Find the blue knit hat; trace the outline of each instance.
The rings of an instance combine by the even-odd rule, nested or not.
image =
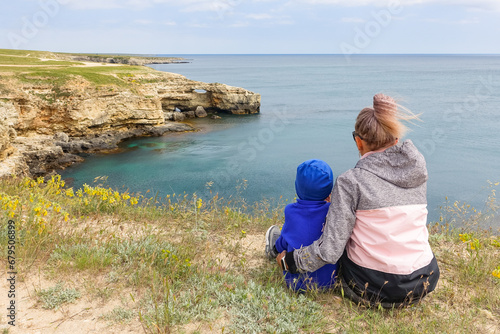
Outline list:
[[[304,162],[298,166],[295,184],[296,192],[297,196],[302,200],[321,201],[327,198],[331,193],[333,186],[333,174],[332,170],[328,164],[321,160],[312,159]]]

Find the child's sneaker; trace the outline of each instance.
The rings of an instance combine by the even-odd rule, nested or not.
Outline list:
[[[275,249],[275,243],[281,234],[279,226],[273,225],[267,231],[265,237],[266,243],[265,250],[265,254],[270,260],[275,259],[278,255],[277,251]]]

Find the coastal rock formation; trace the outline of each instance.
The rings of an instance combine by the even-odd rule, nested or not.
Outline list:
[[[16,132],[13,126],[16,120],[16,111],[14,105],[0,100],[0,161],[4,159],[7,156],[13,153],[12,141],[16,136]]]
[[[85,61],[105,63],[118,64],[135,65],[141,66],[149,64],[160,64],[183,63],[187,63],[186,59],[175,57],[160,57],[124,56],[102,55],[70,54],[55,54],[58,59],[64,59],[76,61]]]
[[[218,83],[210,84],[193,81],[182,86],[175,83],[185,77],[175,78],[158,86],[158,95],[161,100],[162,107],[164,111],[173,111],[177,108],[183,112],[194,111],[199,107],[203,107],[208,112],[221,111],[236,114],[245,114],[258,113],[260,109],[260,95],[246,90],[242,88],[233,87]],[[177,90],[173,89],[177,86]]]
[[[207,112],[223,112],[239,114],[260,112],[260,95],[246,90],[217,83],[211,84],[190,80],[180,75],[155,71],[146,67],[144,71],[124,75],[116,71],[108,74],[115,81],[111,84],[97,84],[84,76],[72,75],[62,84],[53,81],[49,75],[27,76],[27,80],[16,80],[12,77],[2,78],[2,83],[8,81],[7,89],[0,91],[0,176],[12,174],[43,175],[49,173],[55,169],[81,160],[77,153],[115,149],[117,143],[127,138],[141,136],[158,136],[170,131],[189,131],[194,129],[186,124],[174,123],[169,120],[182,121],[186,115],[203,117],[203,110]]]
[[[207,116],[207,112],[206,111],[203,107],[199,106],[198,106],[195,111],[195,116],[198,117],[205,117]]]

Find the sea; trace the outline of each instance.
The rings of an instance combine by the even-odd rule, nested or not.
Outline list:
[[[429,173],[428,188],[429,223],[450,221],[459,210],[490,212],[497,203],[492,197],[500,179],[500,55],[361,55],[346,57],[342,55],[175,55],[186,59],[187,63],[149,65],[156,70],[182,74],[190,79],[205,82],[217,82],[245,88],[261,95],[261,113],[249,115],[231,115],[219,113],[220,119],[202,118],[188,120],[199,132],[170,134],[163,137],[134,139],[123,142],[119,153],[90,155],[84,162],[59,172],[76,187],[86,184],[92,185],[96,177],[106,176],[106,186],[160,197],[176,194],[191,194],[207,199],[215,194],[229,200],[244,199],[248,205],[264,201],[272,205],[295,200],[294,182],[297,165],[308,159],[322,159],[331,166],[335,177],[356,165],[359,155],[352,137],[355,119],[360,110],[371,105],[374,94],[384,93],[393,97],[403,106],[420,116],[420,120],[407,124],[409,130],[404,139],[411,139],[425,156]],[[500,226],[499,218],[492,224]]]

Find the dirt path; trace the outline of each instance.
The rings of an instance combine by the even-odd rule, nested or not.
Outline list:
[[[122,306],[123,302],[115,297],[105,301],[91,298],[82,293],[82,297],[74,303],[63,304],[58,310],[44,309],[37,297],[37,291],[55,286],[57,282],[48,280],[43,277],[33,275],[22,281],[17,281],[15,287],[17,312],[14,326],[9,325],[5,310],[10,300],[7,294],[9,287],[6,279],[1,280],[0,289],[0,303],[2,311],[0,317],[0,330],[8,329],[8,333],[25,333],[29,334],[64,333],[78,334],[91,333],[135,333],[142,332],[142,327],[136,316],[125,324],[114,323],[103,318],[117,307]],[[85,282],[72,282],[78,286]],[[7,278],[7,274],[1,276]]]

